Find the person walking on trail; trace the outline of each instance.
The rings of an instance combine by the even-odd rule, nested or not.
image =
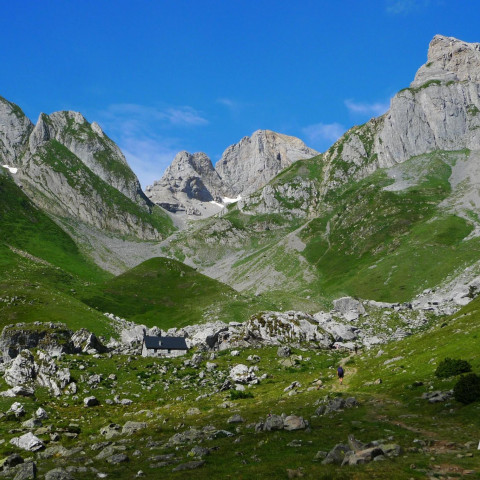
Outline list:
[[[343,367],[339,365],[337,369],[337,373],[339,380],[340,384],[343,384],[344,371]]]

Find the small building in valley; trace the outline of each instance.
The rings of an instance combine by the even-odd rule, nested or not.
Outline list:
[[[142,348],[142,356],[147,357],[174,357],[183,355],[187,353],[188,348],[184,337],[149,336],[145,335],[143,339]]]

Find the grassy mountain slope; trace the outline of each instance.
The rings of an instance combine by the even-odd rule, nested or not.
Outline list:
[[[105,272],[83,256],[71,238],[46,215],[34,206],[8,175],[1,173],[0,179],[0,266],[2,273],[0,280],[1,301],[0,306],[0,326],[10,323],[41,321],[61,321],[75,329],[85,326],[100,334],[110,333],[110,329],[104,317],[75,299],[75,291],[86,283],[108,278],[112,275]]]
[[[87,288],[82,294],[82,300],[87,304],[103,312],[109,312],[136,322],[165,329],[211,320],[234,321],[245,321],[253,312],[273,306],[263,302],[243,296],[229,287],[198,272],[194,269],[175,260],[164,258],[153,258],[122,274],[103,283]]]
[[[466,150],[458,152],[435,152],[417,157],[388,169],[380,169],[360,180],[352,179],[343,186],[322,192],[322,173],[325,168],[322,156],[297,162],[271,181],[268,187],[273,193],[274,202],[271,213],[265,212],[264,195],[257,191],[243,207],[234,206],[220,219],[211,219],[209,224],[196,230],[194,235],[185,234],[187,249],[180,241],[171,243],[170,252],[188,254],[190,259],[203,271],[243,291],[260,292],[270,298],[283,298],[285,304],[295,305],[294,296],[318,303],[345,295],[388,301],[407,301],[426,288],[435,286],[451,274],[478,260],[480,241],[478,237],[469,236],[478,224],[476,206],[465,201],[467,210],[455,210],[449,206],[469,188],[474,189],[474,179],[469,187],[464,183],[454,184],[451,179],[458,174],[457,163],[468,165],[475,163],[474,154]],[[217,241],[209,245],[206,234],[214,230]],[[259,226],[261,219],[276,219],[262,230]],[[236,256],[225,250],[225,245],[236,245]],[[310,187],[308,202],[302,196],[306,185]],[[291,218],[293,210],[305,213],[298,218]],[[218,262],[204,260],[213,256],[218,253]]]

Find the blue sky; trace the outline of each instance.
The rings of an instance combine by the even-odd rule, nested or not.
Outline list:
[[[96,121],[119,144],[144,187],[159,178],[179,150],[204,151],[216,162],[226,147],[259,129],[269,129],[301,138],[310,146],[324,152],[347,128],[386,112],[391,96],[411,82],[417,69],[425,62],[429,40],[438,33],[480,43],[480,6],[477,0],[355,0],[333,1],[163,0],[74,0],[1,2],[0,11],[0,57],[3,68],[0,95],[21,106],[34,123],[40,112],[51,113],[58,110],[81,111],[89,121]]]

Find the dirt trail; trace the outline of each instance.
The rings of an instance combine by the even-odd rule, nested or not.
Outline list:
[[[348,380],[354,376],[357,372],[357,368],[350,366],[345,366],[348,361],[352,358],[356,356],[356,354],[352,352],[348,357],[343,358],[339,361],[339,365],[341,365],[344,369],[345,373],[344,380],[344,384],[340,384],[337,378],[331,387],[331,391],[344,391],[348,389]]]

